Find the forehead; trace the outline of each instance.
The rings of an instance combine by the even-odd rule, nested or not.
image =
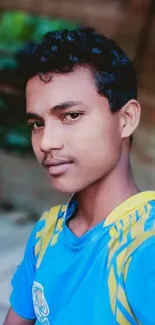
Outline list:
[[[58,105],[62,101],[75,100],[79,100],[85,102],[90,102],[93,100],[97,99],[98,95],[92,75],[90,71],[86,68],[79,68],[72,72],[61,74],[53,74],[50,82],[45,82],[40,80],[39,76],[35,76],[28,81],[26,89],[26,96],[28,105],[31,102],[35,103],[44,101],[44,104],[55,106],[53,105]]]

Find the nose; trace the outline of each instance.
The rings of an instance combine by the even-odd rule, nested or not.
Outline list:
[[[44,130],[40,145],[40,150],[43,152],[48,152],[54,150],[61,150],[63,147],[64,146],[63,141],[63,135],[62,128],[57,126],[52,125],[52,126],[49,125],[44,127]]]

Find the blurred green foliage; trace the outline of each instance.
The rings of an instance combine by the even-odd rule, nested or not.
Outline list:
[[[22,154],[31,152],[30,136],[28,128],[25,123],[25,100],[24,93],[21,88],[22,86],[19,65],[24,63],[20,62],[24,59],[26,49],[32,44],[34,44],[41,40],[44,34],[49,31],[65,28],[69,29],[73,29],[79,26],[78,23],[65,20],[54,19],[45,17],[40,17],[23,12],[2,12],[0,15],[0,148],[13,151]]]

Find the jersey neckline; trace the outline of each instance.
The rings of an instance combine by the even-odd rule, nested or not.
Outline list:
[[[68,245],[72,248],[78,249],[81,250],[90,240],[91,239],[96,236],[100,236],[101,234],[105,234],[105,237],[108,231],[109,227],[122,217],[123,215],[130,214],[132,210],[139,207],[142,204],[144,204],[150,201],[155,201],[155,191],[144,191],[136,194],[124,201],[119,205],[108,215],[106,219],[103,220],[96,225],[81,236],[79,237],[75,235],[67,225],[66,223],[73,214],[77,208],[78,204],[75,198],[74,194],[71,196],[66,206],[66,208],[64,214],[64,220],[63,231],[65,239]]]

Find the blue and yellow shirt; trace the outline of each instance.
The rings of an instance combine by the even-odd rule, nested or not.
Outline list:
[[[11,297],[11,306],[16,313],[26,319],[36,319],[36,325],[97,325],[101,324],[108,325],[137,325],[155,325],[155,192],[142,192],[128,199],[119,206],[103,221],[80,237],[76,237],[67,226],[66,222],[77,207],[73,197],[67,206],[60,206],[52,208],[49,212],[44,213],[36,225],[28,241],[24,257],[13,278],[12,283],[13,289]]]

